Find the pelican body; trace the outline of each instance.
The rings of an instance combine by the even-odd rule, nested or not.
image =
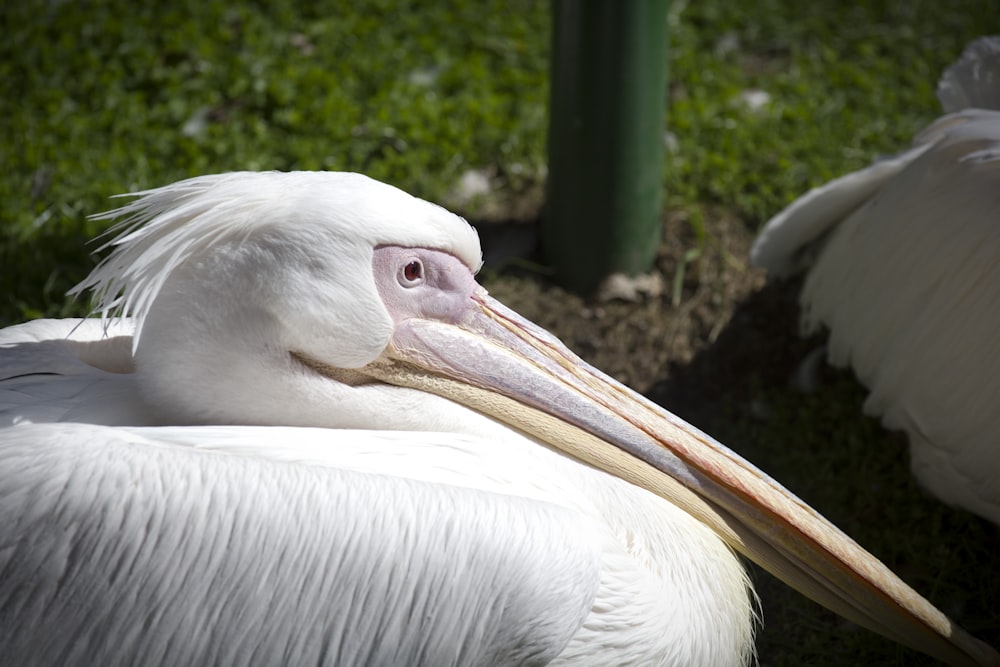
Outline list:
[[[39,665],[215,664],[374,665],[742,665],[752,660],[755,598],[736,552],[744,553],[820,603],[876,631],[954,664],[999,664],[997,653],[956,626],[873,557],[764,473],[696,429],[584,363],[548,333],[498,303],[474,280],[482,255],[474,230],[446,210],[356,173],[268,173],[206,175],[142,193],[106,218],[123,218],[110,254],[75,291],[94,290],[99,318],[31,322],[0,331],[0,664]]]
[[[970,510],[1000,525],[1000,270],[1000,37],[977,39],[942,77],[937,91],[947,113],[919,134],[910,150],[812,190],[768,222],[752,248],[752,262],[781,277],[809,267],[800,297],[804,333],[829,328],[828,357],[832,364],[851,367],[870,391],[864,406],[866,413],[880,415],[886,427],[904,430],[909,438],[912,472],[929,491],[946,502]]]

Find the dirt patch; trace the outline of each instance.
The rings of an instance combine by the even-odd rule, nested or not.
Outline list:
[[[753,235],[742,221],[722,209],[710,211],[713,228],[712,241],[700,247],[685,218],[679,213],[668,214],[664,222],[664,237],[655,266],[665,293],[655,297],[645,296],[636,301],[585,299],[548,283],[543,274],[519,267],[503,252],[492,261],[488,253],[484,283],[494,297],[559,336],[568,346],[594,365],[643,393],[669,378],[675,365],[689,363],[702,349],[714,343],[741,303],[765,283],[764,273],[749,267],[747,257]],[[488,249],[491,240],[525,250],[531,245],[531,231],[512,232],[505,238],[496,230],[484,230],[484,244]],[[701,251],[697,260],[685,262],[684,253],[694,247]],[[499,275],[489,270],[499,263],[506,267]]]

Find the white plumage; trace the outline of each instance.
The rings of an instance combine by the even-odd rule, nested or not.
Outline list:
[[[591,664],[740,665],[752,656],[754,596],[733,548],[739,549],[822,603],[886,635],[955,663],[994,664],[997,654],[968,635],[802,502],[724,447],[580,361],[548,334],[492,300],[472,278],[481,257],[477,237],[464,221],[442,209],[354,173],[245,173],[201,177],[144,193],[117,213],[127,216],[111,255],[78,289],[94,288],[105,320],[38,321],[0,331],[0,625],[0,665],[144,664],[451,665]]]
[[[4,552],[0,597],[18,602],[15,614],[8,604],[0,634],[6,664],[409,664],[443,665],[546,664],[560,655],[571,664],[595,664],[611,658],[619,664],[727,664],[748,644],[747,600],[716,600],[699,588],[718,585],[711,576],[734,577],[733,585],[745,587],[741,571],[725,547],[705,528],[705,562],[673,559],[660,564],[691,586],[688,598],[663,585],[660,574],[640,568],[601,518],[602,505],[619,500],[580,474],[553,475],[552,460],[512,448],[484,452],[480,441],[451,435],[362,432],[254,427],[202,427],[112,430],[99,426],[58,424],[18,427],[5,437],[1,483],[6,521],[34,537]],[[672,525],[671,505],[651,503],[647,520]],[[647,614],[657,625],[635,623]]]
[[[800,296],[803,330],[808,333],[829,327],[828,356],[832,364],[852,367],[870,392],[863,409],[881,417],[885,426],[904,430],[909,437],[912,470],[925,487],[940,498],[1000,523],[1000,280],[1000,38],[982,38],[969,46],[960,61],[946,71],[939,86],[939,97],[948,113],[919,134],[910,150],[809,192],[767,223],[753,249],[752,262],[780,276],[811,264]]]
[[[676,507],[636,487],[575,462],[511,431],[486,438],[451,433],[244,426],[201,426],[112,429],[88,424],[22,423],[65,420],[120,424],[160,422],[136,396],[135,376],[100,371],[74,358],[79,342],[129,351],[116,336],[102,341],[100,320],[43,320],[0,331],[4,352],[36,352],[42,371],[3,382],[4,422],[23,422],[0,435],[0,510],[22,540],[0,556],[0,613],[17,610],[0,628],[0,662],[14,664],[356,664],[495,665],[546,664],[560,654],[566,664],[745,664],[752,648],[753,612],[749,581],[729,548],[710,530]],[[130,624],[153,614],[158,632],[138,633]],[[700,557],[668,546],[693,540]],[[40,333],[45,348],[14,343]],[[137,576],[112,576],[121,561]],[[28,597],[20,590],[26,580],[38,584]],[[96,595],[93,581],[112,578]]]

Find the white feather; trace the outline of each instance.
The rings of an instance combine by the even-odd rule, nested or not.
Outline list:
[[[1000,110],[1000,36],[986,36],[973,41],[965,49],[959,60],[945,70],[938,84],[937,95],[945,112],[950,113],[972,108]]]
[[[293,465],[251,456],[179,447],[168,431],[124,430],[74,424],[13,427],[0,438],[0,495],[6,547],[0,553],[0,663],[13,665],[230,664],[359,665],[363,664],[452,665],[546,664],[556,657],[578,630],[597,591],[603,541],[599,526],[560,506],[480,490],[351,471],[350,467]],[[211,435],[240,443],[266,442],[268,448],[311,440],[349,461],[351,455],[380,457],[382,445],[395,445],[395,456],[413,458],[399,449],[415,444],[362,433],[333,435],[341,441],[331,448],[331,432],[229,428]],[[448,454],[448,438],[429,435],[414,452],[433,458],[437,448]],[[182,436],[202,440],[195,428]]]
[[[605,476],[525,440],[494,443],[450,434],[255,427],[177,427],[118,429],[76,424],[21,425],[0,431],[0,500],[6,548],[0,554],[0,630],[0,661],[4,664],[368,664],[481,665],[559,664],[708,665],[743,664],[751,642],[750,599],[720,598],[715,592],[723,582],[747,592],[746,574],[716,536],[680,510],[624,483],[608,486]],[[671,539],[689,541],[693,529],[701,559],[667,547]],[[154,621],[156,632],[143,631],[135,619]],[[17,586],[26,579],[35,582],[27,592]]]
[[[88,421],[112,425],[149,423],[153,415],[137,394],[131,350],[132,325],[130,320],[115,320],[105,324],[96,319],[66,319],[62,320],[38,320],[0,330],[0,426],[26,422]]]
[[[807,251],[816,256],[800,295],[804,331],[809,334],[823,327],[830,329],[829,358],[833,364],[852,367],[870,392],[864,407],[869,414],[881,415],[885,426],[904,430],[909,437],[912,469],[920,481],[937,497],[1000,523],[1000,310],[1000,120],[1000,110],[968,109],[940,118],[915,138],[915,148],[889,161],[888,169],[880,163],[811,191],[768,222],[752,249],[752,261],[781,276]],[[1000,38],[975,42],[941,81],[942,99],[999,103],[993,84],[1000,76]]]
[[[111,314],[135,317],[135,346],[139,343],[145,317],[164,284],[179,266],[191,257],[225,241],[238,242],[275,226],[296,229],[304,235],[336,234],[343,216],[350,216],[350,238],[343,238],[359,247],[391,244],[440,248],[462,259],[476,273],[483,262],[477,233],[460,218],[442,208],[360,174],[339,172],[233,172],[191,178],[159,188],[133,193],[137,199],[117,209],[93,216],[97,220],[125,218],[109,231],[118,235],[100,249],[115,249],[86,279],[69,292],[75,296],[92,289],[97,301],[96,309],[104,318]]]
[[[751,658],[755,602],[744,570],[730,549],[712,530],[664,499],[563,455],[470,408],[425,392],[377,383],[354,385],[319,375],[289,353],[294,350],[342,369],[357,368],[382,354],[394,323],[373,282],[373,251],[379,245],[423,246],[461,260],[463,276],[480,265],[476,235],[460,217],[358,175],[270,173],[202,177],[145,193],[118,212],[128,218],[110,256],[77,289],[96,289],[103,316],[118,312],[131,317],[32,323],[0,332],[0,415],[8,426],[0,434],[0,664],[39,665],[143,664],[672,665],[742,665]]]

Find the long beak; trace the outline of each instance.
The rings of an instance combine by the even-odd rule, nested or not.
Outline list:
[[[480,291],[473,296],[474,306],[458,325],[416,318],[398,324],[387,354],[361,371],[383,381],[439,394],[490,415],[577,458],[667,499],[714,529],[732,547],[807,596],[856,623],[951,664],[1000,664],[999,654],[958,627],[875,558],[798,498],[757,468],[705,434],[582,361],[553,336]]]

